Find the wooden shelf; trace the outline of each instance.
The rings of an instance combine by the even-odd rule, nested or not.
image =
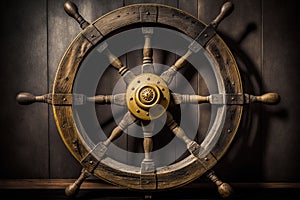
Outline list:
[[[65,189],[67,186],[75,181],[75,179],[0,179],[0,189]],[[300,183],[296,182],[260,182],[256,183],[252,182],[250,183],[229,183],[235,188],[239,188],[246,189],[250,188],[265,189],[284,189],[282,188],[291,189],[300,189]],[[126,189],[121,187],[120,187],[104,182],[100,180],[95,180],[85,180],[81,186],[81,189],[94,189],[111,190],[115,190]],[[181,188],[212,188],[216,186],[211,183],[191,183]]]

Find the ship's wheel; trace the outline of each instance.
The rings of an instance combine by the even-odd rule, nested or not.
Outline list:
[[[222,7],[220,13],[211,23],[207,24],[179,9],[159,4],[136,4],[116,9],[89,24],[78,12],[77,6],[69,0],[64,5],[65,11],[79,23],[82,29],[66,51],[59,64],[53,86],[52,93],[36,97],[30,93],[22,92],[16,97],[20,104],[30,104],[34,102],[44,102],[52,105],[55,120],[61,137],[67,148],[83,167],[81,175],[75,183],[66,188],[66,195],[73,196],[78,192],[81,184],[88,176],[92,175],[116,185],[136,190],[155,191],[179,187],[191,182],[205,174],[217,185],[220,193],[225,198],[233,194],[230,185],[221,181],[211,170],[226,152],[233,140],[238,129],[244,105],[255,102],[270,104],[277,104],[280,96],[276,93],[268,93],[261,96],[256,96],[244,93],[238,67],[230,50],[216,31],[217,26],[233,9],[232,3],[226,2]],[[108,132],[101,116],[111,114],[116,126]],[[162,54],[175,58],[173,64],[158,63],[156,57]],[[125,146],[117,143],[118,138],[125,135],[136,143]],[[135,59],[136,66],[126,66],[124,59],[128,54],[139,55],[130,59]],[[203,115],[208,119],[207,125],[199,122]],[[196,85],[190,81],[193,77],[197,77]],[[110,94],[105,93],[105,88],[111,88]],[[118,71],[119,75],[114,74],[113,67]],[[113,77],[120,77],[116,81]]]

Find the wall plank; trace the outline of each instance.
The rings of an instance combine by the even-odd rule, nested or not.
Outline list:
[[[244,92],[257,95],[261,93],[262,87],[261,83],[262,63],[262,39],[261,37],[263,29],[261,22],[262,17],[261,10],[261,0],[255,0],[253,1],[232,1],[234,8],[233,12],[226,18],[222,21],[218,27],[218,33],[224,40],[234,55],[237,62],[241,77]],[[262,121],[261,116],[261,104],[253,105],[249,106],[244,106],[243,116],[241,120],[239,129],[234,142],[228,152],[216,168],[220,174],[220,176],[233,181],[240,180],[251,181],[261,177],[262,170],[261,167],[262,157],[261,155],[263,135],[261,133],[261,125]],[[203,4],[205,0],[201,1],[198,1],[198,5],[203,8],[199,14],[206,14],[205,20],[208,24],[216,17],[219,12],[222,5],[225,1],[212,1],[209,8]],[[215,9],[213,11],[209,9]]]
[[[299,28],[296,24],[298,23],[298,9],[295,5],[295,1],[287,0],[284,4],[263,0],[263,25],[264,29],[263,36],[263,53],[264,57],[262,78],[263,82],[263,88],[264,92],[268,92],[273,91],[278,92],[281,96],[281,103],[277,106],[272,106],[264,107],[263,113],[262,133],[264,136],[262,152],[264,158],[262,163],[263,173],[263,178],[268,181],[279,181],[284,180],[299,181],[300,177],[299,167],[300,169],[299,155],[300,151],[299,146],[300,136],[299,115],[300,109],[298,92],[300,85],[299,79],[300,71],[298,67],[300,63],[298,54],[299,52]]]
[[[2,154],[0,161],[0,178],[48,178],[49,165],[48,144],[48,106],[44,104],[36,104],[27,106],[19,105],[16,101],[16,95],[20,92],[26,91],[38,95],[47,93],[47,38],[46,1],[37,1],[20,1],[16,7],[16,2],[8,1],[3,1],[1,8],[4,8],[0,15],[3,20],[2,26],[7,31],[1,31],[1,61],[2,59],[0,78],[2,96],[0,102],[1,109],[0,120],[2,132],[0,142],[0,147]]]
[[[81,31],[80,27],[75,20],[66,14],[63,8],[64,0],[56,1],[58,0],[49,0],[48,7],[48,35],[49,41],[48,45],[49,55],[49,84],[53,83],[58,65],[65,51],[72,41],[75,36]],[[63,143],[57,131],[52,111],[50,109],[50,115],[51,115],[49,123],[50,135],[50,170],[51,168],[50,177],[53,178],[63,177],[66,178],[73,178],[78,176],[82,167],[72,156]],[[120,0],[112,2],[108,0],[102,1],[92,0],[81,2],[83,1],[73,1],[78,7],[80,13],[87,21],[91,22],[106,13],[123,5],[123,1]]]

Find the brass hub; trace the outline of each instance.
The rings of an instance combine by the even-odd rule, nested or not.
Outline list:
[[[166,84],[159,76],[149,73],[145,73],[138,76],[129,84],[126,93],[126,101],[129,111],[135,116],[140,119],[145,120],[150,120],[155,119],[161,116],[165,112],[168,107],[170,100],[170,93],[168,88]]]

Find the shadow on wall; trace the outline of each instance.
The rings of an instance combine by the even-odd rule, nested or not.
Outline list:
[[[276,112],[268,112],[267,106],[271,105],[255,104],[244,105],[243,114],[240,123],[239,128],[227,154],[224,157],[215,167],[216,173],[227,182],[241,182],[242,179],[244,182],[259,181],[263,181],[263,174],[264,170],[263,167],[265,147],[267,142],[268,134],[268,128],[273,118],[287,118],[287,110],[285,109],[276,110]],[[256,65],[241,47],[241,45],[248,35],[257,30],[257,25],[254,23],[249,23],[240,34],[239,39],[233,39],[226,35],[225,33],[219,32],[218,33],[223,39],[233,54],[237,62],[241,77],[244,93],[256,95],[261,95],[267,92],[277,92],[275,91],[264,91],[264,83],[262,79],[261,66]],[[262,125],[263,127],[263,133],[262,130]]]

